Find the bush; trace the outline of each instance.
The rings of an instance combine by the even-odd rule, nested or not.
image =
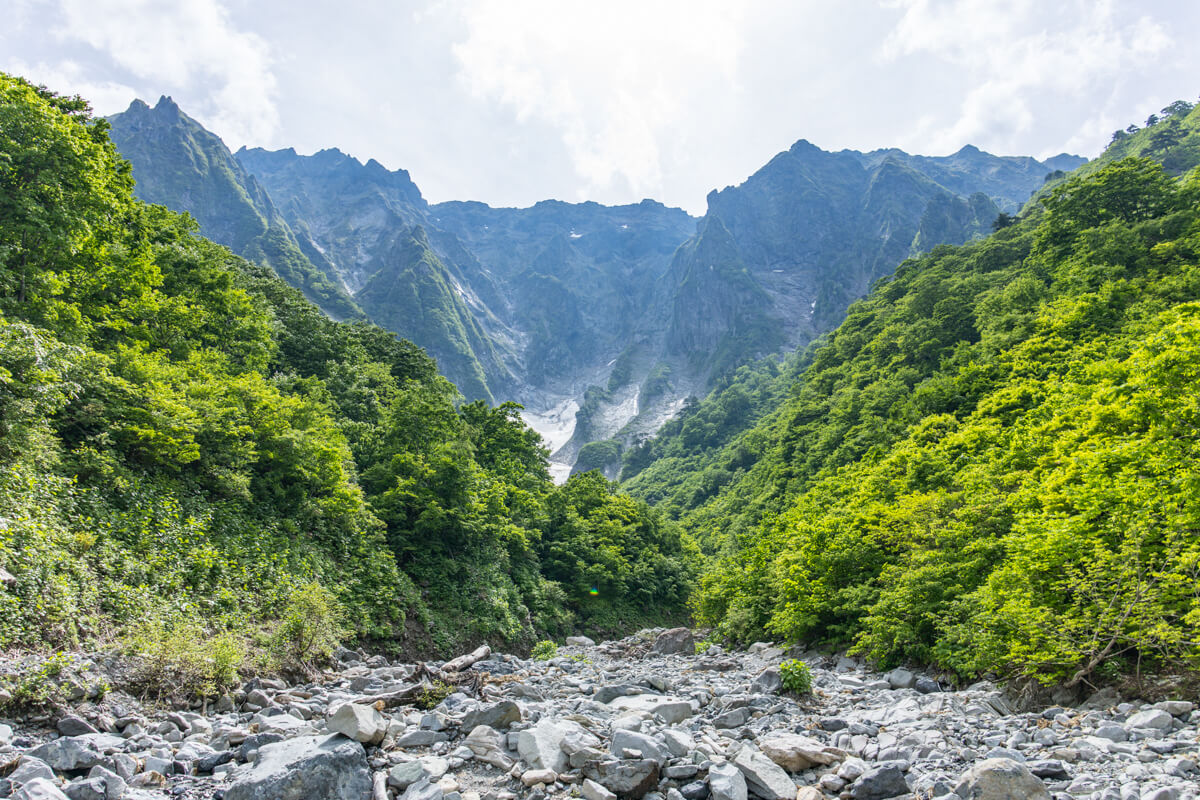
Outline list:
[[[537,643],[533,648],[531,652],[531,657],[536,660],[541,661],[547,661],[557,656],[557,645],[552,641],[544,640]]]
[[[812,690],[812,674],[806,663],[800,660],[790,660],[780,664],[780,672],[783,689],[796,694],[810,694]]]
[[[270,638],[269,647],[275,665],[278,669],[308,674],[327,662],[345,634],[342,622],[342,609],[333,594],[318,583],[312,582],[302,587],[292,595],[284,612],[282,620]]]
[[[215,697],[238,682],[238,670],[244,659],[245,643],[233,634],[226,632],[213,635],[197,621],[167,623],[156,621],[126,640],[126,649],[136,658],[130,677],[131,688],[147,697],[172,698]]]

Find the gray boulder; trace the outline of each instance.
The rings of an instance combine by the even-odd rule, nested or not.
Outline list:
[[[531,769],[550,769],[558,773],[564,772],[568,764],[568,757],[561,747],[564,738],[570,731],[583,731],[582,727],[573,722],[550,719],[543,719],[531,728],[519,732],[518,739],[518,753]]]
[[[507,700],[479,707],[467,713],[463,719],[461,726],[462,732],[469,733],[481,724],[497,730],[503,730],[522,719],[522,713],[520,708],[515,702]]]
[[[611,740],[610,749],[612,753],[620,758],[629,758],[625,751],[638,751],[641,758],[651,759],[663,766],[671,759],[671,752],[665,744],[644,734],[622,729],[614,732]]]
[[[747,800],[748,794],[747,782],[741,771],[731,763],[710,766],[708,777],[708,787],[711,800]]]
[[[333,732],[340,733],[349,738],[364,744],[374,744],[382,741],[387,730],[388,723],[385,717],[372,706],[356,703],[343,703],[332,710],[326,721],[327,728]]]
[[[806,736],[784,732],[770,734],[759,741],[758,746],[761,752],[785,770],[792,773],[800,772],[818,766],[826,766],[838,763],[845,758],[845,753]]]
[[[904,774],[900,767],[894,764],[885,764],[868,770],[861,774],[850,788],[850,793],[853,800],[882,800],[908,794],[909,790]]]
[[[961,776],[955,788],[956,792],[962,800],[1050,800],[1050,796],[1043,782],[1032,774],[1026,766],[1008,759],[988,759],[974,765]]]
[[[61,735],[66,736],[75,736],[99,733],[97,729],[85,720],[75,715],[69,715],[60,719],[56,724],[56,728]]]
[[[796,800],[797,786],[781,767],[754,747],[747,744],[733,758],[733,763],[741,772],[745,778],[749,792],[765,800]]]
[[[583,771],[584,776],[598,783],[621,798],[635,800],[656,789],[659,781],[659,764],[651,759],[623,759],[618,761],[594,761],[587,764]]]
[[[913,688],[917,682],[917,678],[915,674],[908,670],[903,668],[896,668],[887,674],[885,678],[893,689],[906,689]]]
[[[263,746],[254,765],[238,773],[234,782],[226,791],[224,800],[367,800],[371,795],[372,777],[362,744],[340,735],[322,737],[302,737]]]
[[[1165,711],[1157,709],[1148,709],[1134,714],[1128,718],[1124,725],[1126,730],[1143,729],[1148,729],[1166,732],[1171,730],[1173,723],[1172,715]]]
[[[750,687],[752,692],[758,694],[778,694],[782,689],[782,679],[779,667],[768,667],[759,673],[751,683]]]
[[[43,761],[56,771],[73,771],[91,768],[102,761],[105,754],[123,748],[124,739],[106,734],[87,734],[82,736],[63,737],[46,743],[30,751],[30,755]]]
[[[652,648],[653,652],[661,654],[680,654],[693,655],[695,651],[695,639],[689,628],[681,627],[666,631],[657,637]]]
[[[43,778],[35,778],[20,786],[11,796],[11,800],[70,800],[52,781]]]

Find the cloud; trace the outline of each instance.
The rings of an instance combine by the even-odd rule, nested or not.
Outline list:
[[[883,62],[925,57],[960,71],[968,86],[954,114],[925,119],[908,138],[928,151],[943,151],[969,141],[1003,151],[1037,126],[1043,110],[1058,104],[1078,102],[1084,96],[1092,106],[1105,106],[1131,71],[1152,63],[1174,44],[1164,27],[1147,15],[1133,16],[1114,0],[1063,0],[1055,5],[1029,0],[887,0],[881,5],[902,11],[899,19],[878,50]],[[1071,144],[1093,143],[1100,129],[1119,122],[1119,118],[1094,114],[1084,127],[1087,134],[1073,138]]]
[[[473,97],[504,106],[520,123],[547,125],[558,133],[579,176],[585,181],[579,195],[617,187],[638,196],[661,195],[663,180],[663,150],[691,105],[704,102],[705,87],[716,83],[726,90],[735,83],[742,46],[742,10],[739,4],[706,0],[611,0],[601,3],[572,0],[474,0],[460,9],[464,34],[453,46],[461,80]]]
[[[268,140],[278,127],[278,114],[273,99],[276,87],[270,47],[259,35],[238,30],[220,0],[60,0],[59,24],[50,31],[61,43],[84,43],[102,54],[140,86],[154,86],[164,93],[181,92],[203,98],[190,112],[232,145]]]
[[[31,64],[19,59],[7,65],[7,70],[64,95],[78,95],[87,100],[97,113],[104,114],[123,109],[138,95],[133,87],[115,81],[96,79],[87,68],[75,61],[69,59],[53,63],[42,61]]]

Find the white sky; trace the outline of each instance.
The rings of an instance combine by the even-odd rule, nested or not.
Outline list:
[[[1176,99],[1196,100],[1200,89],[1200,3],[1190,0],[562,0],[166,0],[3,0],[8,9],[0,37],[0,69],[88,98],[102,115],[121,110],[136,96],[152,103],[165,93],[231,146],[288,147],[306,154],[328,146],[408,170],[429,200],[476,199],[495,205],[527,205],[545,198],[623,203],[650,197],[702,214],[707,191],[739,182],[800,137],[827,149],[897,147],[913,152],[942,155],[969,143],[999,154],[1099,153],[1114,129],[1139,121]]]

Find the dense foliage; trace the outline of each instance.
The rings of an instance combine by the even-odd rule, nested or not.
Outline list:
[[[0,74],[0,566],[16,577],[14,586],[0,588],[0,649],[102,642],[127,632],[163,629],[162,643],[197,624],[259,639],[299,667],[329,651],[342,631],[411,651],[444,651],[481,639],[531,644],[537,633],[624,623],[680,614],[692,569],[678,530],[607,484],[584,475],[558,490],[550,482],[539,437],[520,423],[516,406],[457,405],[458,395],[423,351],[374,326],[333,322],[275,275],[196,235],[193,220],[134,199],[130,171],[84,103]],[[581,587],[603,584],[600,603]]]
[[[667,505],[720,560],[705,577],[697,602],[699,617],[738,639],[766,635],[849,643],[879,662],[924,661],[967,676],[992,671],[1077,683],[1137,672],[1200,665],[1200,516],[1195,465],[1200,449],[1193,431],[1200,383],[1200,178],[1194,170],[1177,181],[1154,159],[1108,157],[1104,165],[1059,184],[1017,220],[977,245],[937,248],[881,283],[811,355],[812,361],[781,403],[746,432],[728,437],[719,409],[737,398],[731,386],[693,409],[656,448],[669,458],[642,471],[628,486]],[[1179,116],[1180,141],[1190,142],[1200,115]],[[744,392],[751,399],[777,390],[771,382]],[[697,484],[697,474],[710,476],[714,485]]]

